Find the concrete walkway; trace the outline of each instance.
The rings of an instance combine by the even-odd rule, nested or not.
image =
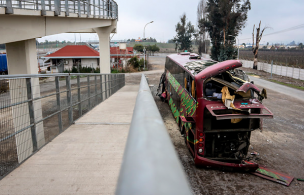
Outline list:
[[[35,154],[27,160],[19,167],[0,181],[0,194],[57,194],[114,194],[116,187],[125,146],[128,134],[139,86],[137,85],[127,85],[81,118],[74,124]]]
[[[254,76],[250,76],[250,80],[255,82],[253,83],[260,86],[263,88],[270,89],[268,90],[273,90],[280,93],[284,94],[302,101],[304,101],[304,91],[303,91],[286,86],[282,85],[272,82],[258,78]]]

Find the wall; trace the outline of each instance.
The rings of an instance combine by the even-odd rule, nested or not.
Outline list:
[[[100,59],[96,58],[83,58],[85,59],[81,59],[82,68],[83,67],[91,67],[96,68],[98,67],[99,69],[99,65],[97,65],[97,61]]]

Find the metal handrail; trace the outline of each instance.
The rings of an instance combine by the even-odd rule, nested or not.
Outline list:
[[[148,194],[167,195],[173,195],[180,194],[187,195],[192,193],[184,171],[175,151],[160,114],[153,98],[145,77],[142,75],[140,86],[134,110],[130,129],[125,150],[119,178],[116,191],[116,195],[128,195],[139,194],[144,195]]]
[[[118,7],[117,3],[113,0],[0,0],[0,7],[6,7],[6,14],[13,14],[15,9],[39,10],[40,10],[42,16],[47,15],[47,11],[53,11],[55,16],[61,15],[61,12],[65,12],[65,15],[68,16],[72,13],[77,13],[79,18],[83,13],[89,17],[91,16],[101,18],[114,19],[118,19]]]
[[[24,74],[6,75],[0,75],[0,80],[3,79],[8,79],[25,78],[40,78],[47,77],[64,76],[97,76],[106,75],[110,75],[112,74],[98,73],[54,73],[50,74]],[[122,73],[117,73],[117,75],[124,74]]]

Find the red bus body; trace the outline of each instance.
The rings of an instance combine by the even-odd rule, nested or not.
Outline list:
[[[185,140],[186,144],[194,158],[195,165],[209,167],[218,168],[226,170],[236,170],[253,171],[259,168],[257,164],[245,160],[250,142],[251,131],[262,127],[262,118],[272,118],[273,114],[259,101],[252,95],[254,92],[259,93],[259,89],[251,83],[246,82],[235,91],[229,89],[230,93],[235,93],[237,98],[234,101],[235,108],[241,110],[241,112],[229,109],[224,105],[221,99],[214,99],[214,97],[207,96],[207,90],[219,92],[225,84],[233,88],[230,84],[237,85],[230,79],[239,79],[234,77],[230,77],[228,72],[243,65],[239,60],[230,60],[219,63],[213,62],[215,64],[206,66],[203,70],[195,74],[185,67],[190,64],[205,63],[202,59],[191,59],[198,55],[187,53],[189,54],[173,54],[167,56],[165,68],[166,75],[165,88],[166,97],[177,123],[179,124],[181,133],[185,135]],[[244,98],[238,95],[237,91],[241,91],[250,95],[250,98]],[[242,120],[237,123],[232,123],[233,118]],[[215,81],[223,82],[224,84],[219,83]],[[208,63],[213,63],[209,59]],[[227,79],[221,79],[226,77]]]

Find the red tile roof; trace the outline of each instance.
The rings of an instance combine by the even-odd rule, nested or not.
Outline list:
[[[45,56],[45,58],[65,57],[99,57],[99,52],[95,50],[88,46],[84,45],[68,45],[64,47],[53,53],[49,55]]]
[[[110,50],[110,54],[133,54],[133,47],[127,47],[126,50],[120,50],[119,47],[111,47]]]
[[[110,50],[111,57],[109,58],[129,58],[133,57],[133,47],[127,47],[126,50],[120,50],[119,47],[111,47]],[[130,55],[125,55],[128,54]],[[119,55],[120,54],[122,55]]]

